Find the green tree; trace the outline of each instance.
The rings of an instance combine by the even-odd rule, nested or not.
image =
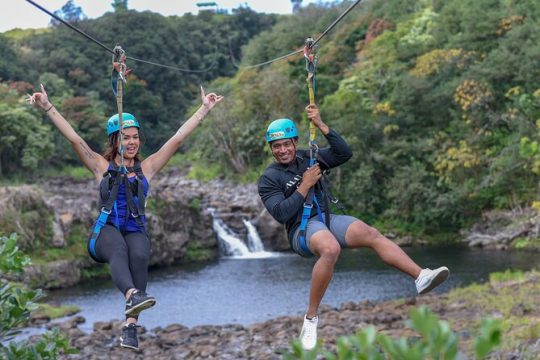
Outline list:
[[[84,14],[81,7],[75,5],[74,0],[68,0],[62,7],[61,9],[54,12],[54,14],[61,18],[69,23],[76,23],[85,18]],[[51,25],[56,26],[60,24],[60,22],[53,18],[50,23]]]
[[[128,9],[128,0],[114,0],[111,4],[115,12],[120,12],[129,10]]]
[[[15,91],[10,89],[6,84],[0,84],[0,175],[9,172],[21,172],[22,169],[31,170],[36,169],[39,163],[48,158],[52,151],[53,147],[50,126],[43,124],[41,117],[36,110],[25,104],[20,94]]]

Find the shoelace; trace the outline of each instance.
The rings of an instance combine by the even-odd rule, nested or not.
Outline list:
[[[307,326],[305,328],[304,337],[310,339],[310,340],[316,337],[316,324],[309,322]]]

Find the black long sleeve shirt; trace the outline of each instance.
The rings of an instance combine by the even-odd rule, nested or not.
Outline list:
[[[310,159],[309,154],[309,150],[297,150],[296,157],[290,164],[285,165],[275,162],[267,167],[262,176],[259,178],[258,187],[259,194],[266,208],[273,217],[279,222],[286,225],[289,241],[291,240],[293,235],[300,223],[305,199],[296,189],[299,185],[301,181],[302,175],[308,168]],[[344,163],[352,157],[352,151],[344,139],[334,130],[330,129],[330,132],[325,136],[330,146],[331,147],[319,149],[319,163],[322,170],[336,167]],[[319,202],[322,212],[327,211],[328,205],[324,202]],[[324,197],[316,190],[315,195],[319,200]],[[315,207],[312,210],[311,216],[315,216],[317,211]]]

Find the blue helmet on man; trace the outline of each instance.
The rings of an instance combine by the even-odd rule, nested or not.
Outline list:
[[[291,119],[284,118],[278,119],[273,121],[268,127],[266,134],[266,141],[269,143],[276,140],[286,139],[298,137],[298,132],[295,123]]]
[[[134,127],[141,128],[136,118],[132,114],[128,113],[123,113],[122,118],[122,128],[125,129],[130,127]],[[108,119],[107,126],[107,135],[109,136],[120,129],[119,119],[119,115],[115,114]]]

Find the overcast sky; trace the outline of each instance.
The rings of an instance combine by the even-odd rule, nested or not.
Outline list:
[[[49,23],[50,17],[36,8],[25,0],[1,0],[2,8],[0,11],[0,33],[15,28],[39,28],[46,27]],[[201,2],[207,2],[208,0],[193,1],[189,0],[128,0],[128,8],[140,11],[148,10],[166,15],[181,15],[187,12],[196,14],[198,10],[196,3]],[[217,0],[218,7],[230,10],[246,4],[256,12],[278,13],[282,14],[291,13],[292,7],[290,0],[249,0],[245,1],[233,0]],[[99,17],[104,13],[112,10],[111,4],[113,0],[75,0],[75,4],[81,7],[85,15],[89,18]],[[61,8],[68,0],[32,0],[52,12]],[[303,0],[302,5],[318,1],[312,0]]]

